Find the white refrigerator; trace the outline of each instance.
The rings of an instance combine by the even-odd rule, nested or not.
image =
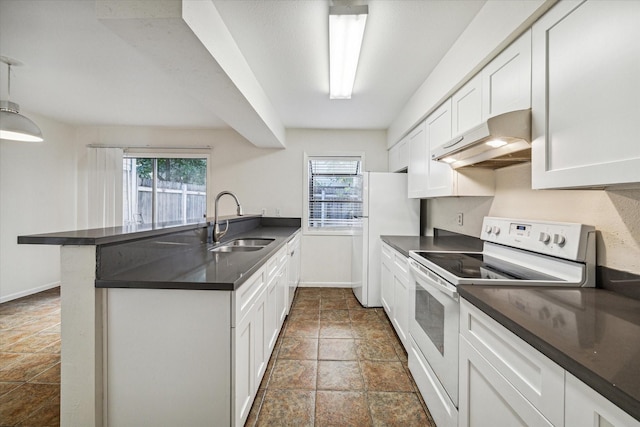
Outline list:
[[[419,226],[420,218],[420,201],[416,199],[409,199],[407,193],[407,174],[401,173],[388,173],[367,172],[363,173],[363,212],[361,220],[354,230],[352,249],[352,274],[353,292],[362,305],[366,307],[381,307],[381,246],[380,235],[409,235],[416,236],[420,234]]]

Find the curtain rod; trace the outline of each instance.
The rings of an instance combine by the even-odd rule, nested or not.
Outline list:
[[[166,150],[209,150],[213,148],[209,145],[205,146],[156,146],[142,145],[138,146],[134,145],[114,145],[92,144],[87,144],[86,147],[89,148],[110,148],[133,149],[143,149]]]

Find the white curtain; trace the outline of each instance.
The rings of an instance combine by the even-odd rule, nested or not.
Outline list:
[[[123,148],[101,148],[90,147],[88,155],[88,220],[89,228],[101,228],[122,225],[123,207]]]

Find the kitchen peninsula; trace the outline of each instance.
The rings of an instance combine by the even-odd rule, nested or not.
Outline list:
[[[62,324],[61,425],[101,426],[106,425],[202,425],[215,418],[222,425],[242,425],[247,416],[289,306],[299,278],[299,218],[229,217],[229,232],[219,244],[207,243],[212,224],[206,222],[184,225],[116,227],[18,237],[18,243],[61,245],[61,310]]]

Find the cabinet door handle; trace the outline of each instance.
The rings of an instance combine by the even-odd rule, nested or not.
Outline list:
[[[457,139],[444,145],[443,144],[443,148],[448,148],[452,147],[461,142],[464,140],[464,136],[465,135],[461,136]]]

